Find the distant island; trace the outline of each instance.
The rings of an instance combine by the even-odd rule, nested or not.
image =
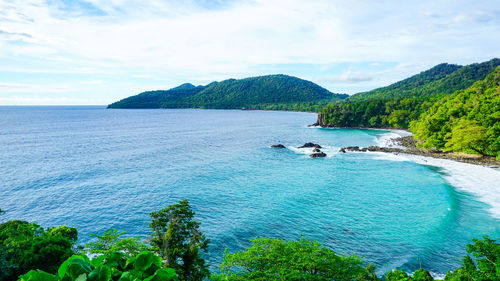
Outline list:
[[[220,82],[213,82],[205,86],[195,86],[189,83],[167,90],[148,91],[124,99],[109,105],[108,108],[195,108],[218,109],[248,109],[305,111],[318,112],[321,107],[325,106],[330,102],[347,98],[349,95],[332,93],[326,89],[312,82],[287,75],[269,75],[242,79],[230,79]]]

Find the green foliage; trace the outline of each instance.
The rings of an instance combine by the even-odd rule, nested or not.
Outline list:
[[[376,127],[407,128],[412,120],[416,120],[427,108],[429,108],[436,99],[435,97],[410,97],[408,98],[397,98],[390,100],[376,99],[368,101],[350,101],[350,100],[332,103],[322,109],[318,117],[319,123],[324,126],[339,127]]]
[[[90,242],[85,244],[84,252],[97,253],[104,254],[112,252],[123,252],[129,254],[137,254],[140,252],[148,250],[148,247],[138,238],[121,238],[119,237],[127,232],[119,232],[115,229],[109,229],[101,235],[95,234],[89,234],[99,239],[95,242]]]
[[[441,99],[426,112],[422,115],[420,119],[411,123],[411,130],[415,133],[415,138],[421,140],[425,148],[431,148],[442,149],[446,151],[462,151],[484,155],[499,156],[500,154],[500,66],[495,71],[488,75],[484,80],[476,82],[473,86],[465,90],[456,92]]]
[[[285,242],[279,239],[271,239],[261,238],[252,240],[252,246],[244,251],[231,254],[226,250],[223,261],[220,267],[220,273],[211,275],[211,280],[374,280],[372,279],[360,279],[372,276],[373,271],[369,271],[361,266],[363,262],[358,257],[352,256],[348,257],[338,256],[331,250],[321,247],[319,243],[307,240],[303,237],[298,241],[293,241]]]
[[[378,89],[367,93],[355,95],[346,100],[332,103],[323,108],[318,116],[318,123],[323,126],[338,127],[374,127],[397,128],[410,128],[423,147],[447,151],[464,152],[500,157],[500,90],[499,86],[500,74],[500,59],[494,59],[487,62],[458,68],[448,65],[440,65],[430,70],[404,80],[387,87]],[[450,89],[457,90],[452,93]]]
[[[459,268],[452,272],[448,272],[444,280],[449,281],[476,280],[480,281],[493,280],[500,280],[500,244],[496,243],[496,241],[484,235],[483,240],[473,239],[474,244],[467,244],[467,253],[469,254],[462,259],[462,267]]]
[[[441,64],[431,69],[386,87],[376,89],[369,92],[356,94],[345,100],[332,103],[322,109],[318,117],[318,121],[322,126],[341,127],[373,127],[408,128],[411,122],[419,119],[421,115],[444,96],[450,95],[457,90],[465,89],[475,82],[483,79],[490,73],[494,71],[496,66],[500,65],[500,59],[494,59],[487,62],[460,67],[455,65]]]
[[[410,276],[404,270],[400,270],[396,269],[387,273],[386,272],[385,279],[387,281],[434,281],[433,277],[432,277],[428,271],[421,268],[417,270]]]
[[[17,280],[22,281],[56,281],[58,280],[57,277],[49,273],[39,270],[31,270],[26,274],[23,275]]]
[[[150,228],[152,232],[150,242],[152,249],[164,259],[165,266],[173,268],[177,271],[181,280],[201,280],[210,274],[204,260],[201,256],[200,251],[207,251],[209,241],[200,230],[200,223],[194,220],[194,213],[189,204],[188,200],[183,200],[176,204],[172,205],[160,211],[150,213],[152,220],[150,224]]]
[[[59,267],[56,274],[52,274],[39,270],[32,270],[25,274],[19,277],[18,281],[117,281],[163,281],[178,280],[174,269],[168,268],[161,268],[162,263],[161,258],[150,252],[142,252],[136,255],[130,255],[120,252],[107,252],[107,253],[95,258],[91,262],[86,255],[76,255],[72,256],[63,262]]]
[[[500,65],[500,59],[493,59],[486,62],[464,66],[448,64],[440,64],[430,69],[386,87],[379,88],[368,92],[360,93],[353,95],[349,99],[353,101],[377,99],[388,99],[408,97],[417,97],[441,95],[447,95],[459,90],[467,88],[475,82],[483,79]]]
[[[320,105],[315,102],[324,102],[346,98],[347,95],[334,94],[312,82],[285,75],[268,75],[237,80],[231,79],[220,82],[214,82],[207,85],[196,87],[190,84],[184,84],[178,87],[164,91],[150,91],[118,101],[108,106],[110,108],[205,108],[228,109],[239,109],[243,108],[252,109],[285,110],[310,111],[317,111]]]
[[[74,247],[78,234],[76,229],[62,226],[45,230],[35,223],[29,223],[25,221],[14,220],[0,224],[0,264],[2,280],[15,280],[19,274],[25,273],[32,269],[38,269],[54,273],[61,262],[74,254]]]

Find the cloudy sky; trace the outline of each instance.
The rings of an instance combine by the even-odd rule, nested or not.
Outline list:
[[[500,3],[496,0],[489,1],[437,0],[402,1],[354,0],[244,0],[240,1],[210,0],[89,0],[85,1],[59,0],[0,0],[0,105],[75,104],[105,104],[146,90],[170,88],[187,81],[197,85],[234,78],[282,73],[310,80],[334,92],[351,94],[387,85],[443,62],[465,64],[484,61],[500,56]]]

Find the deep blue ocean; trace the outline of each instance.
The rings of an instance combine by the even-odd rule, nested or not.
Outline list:
[[[149,212],[158,210],[185,198],[189,199],[203,230],[211,240],[207,261],[216,269],[226,248],[233,252],[249,246],[251,238],[264,237],[298,240],[301,235],[316,240],[339,253],[360,255],[365,261],[376,265],[379,273],[398,267],[414,270],[421,265],[435,273],[442,274],[458,265],[457,258],[465,254],[466,244],[486,234],[494,238],[500,237],[500,220],[492,215],[489,206],[474,195],[450,185],[439,168],[410,161],[398,161],[380,153],[337,153],[339,146],[366,146],[375,144],[388,132],[379,130],[333,129],[308,128],[316,119],[316,114],[304,113],[259,111],[174,109],[162,110],[112,110],[101,107],[0,107],[0,208],[7,212],[0,220],[21,219],[36,222],[45,227],[66,225],[78,228],[80,244],[91,240],[90,233],[101,233],[110,227],[126,231],[128,236],[148,237]],[[322,159],[310,159],[306,151],[293,148],[310,141],[324,145],[329,157]],[[270,145],[278,143],[295,149],[271,149]]]

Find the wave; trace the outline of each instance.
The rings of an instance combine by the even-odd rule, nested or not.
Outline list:
[[[405,149],[407,148],[399,145],[394,142],[393,139],[401,137],[410,136],[414,135],[410,132],[402,130],[398,130],[394,129],[395,130],[388,130],[389,132],[376,137],[375,141],[378,146]]]
[[[380,160],[399,161],[411,161],[419,164],[432,166],[440,168],[443,178],[451,185],[455,187],[459,190],[467,192],[476,196],[479,201],[486,203],[489,207],[489,211],[494,218],[500,219],[500,184],[500,171],[489,167],[470,164],[444,159],[440,159],[415,155],[403,154],[375,153],[371,153],[377,156],[374,158]],[[390,130],[389,132],[376,138],[376,141],[379,146],[402,148],[396,145],[391,145],[393,138],[412,135],[411,132],[400,130]]]
[[[434,158],[407,154],[388,154],[381,156],[377,154],[380,159],[395,161],[411,161],[419,164],[437,167],[441,169],[440,173],[447,182],[459,190],[475,195],[478,200],[485,203],[489,206],[488,210],[493,218],[500,219],[500,184],[500,171],[496,169],[484,166],[477,165],[453,161],[451,160]]]
[[[322,146],[321,151],[327,154],[326,158],[331,158],[336,154],[338,154],[339,147],[326,146]],[[300,148],[293,146],[289,146],[288,148],[298,154],[309,155],[313,153],[313,149],[315,148]]]

